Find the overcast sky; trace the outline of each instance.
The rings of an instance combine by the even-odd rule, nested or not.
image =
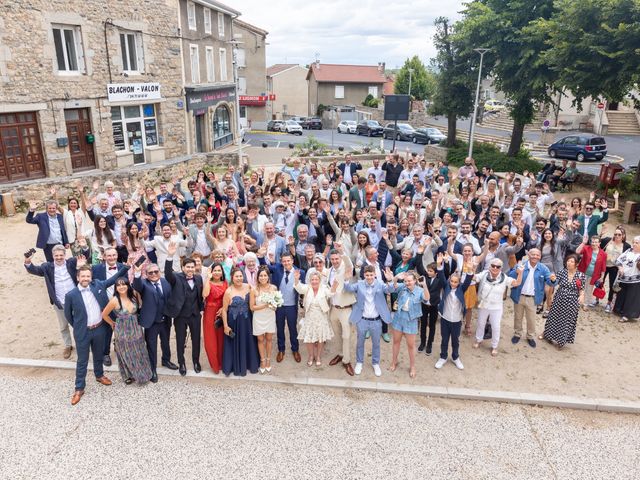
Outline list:
[[[374,65],[380,62],[386,62],[387,68],[401,67],[406,58],[417,55],[425,62],[435,54],[432,40],[434,19],[440,16],[458,18],[462,0],[415,0],[411,2],[391,0],[360,0],[356,1],[334,0],[309,1],[299,0],[276,0],[269,2],[262,0],[227,0],[227,4],[243,13],[241,19],[268,31],[267,66],[277,63],[296,63],[304,65],[314,61],[317,53],[321,63],[342,63]]]

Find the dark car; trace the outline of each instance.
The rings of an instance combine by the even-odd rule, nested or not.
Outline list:
[[[356,128],[356,134],[361,135],[374,136],[383,135],[384,128],[377,121],[373,120],[364,120],[359,123]]]
[[[399,141],[402,140],[408,141],[412,141],[415,130],[412,126],[406,123],[397,123],[397,129],[395,123],[389,123],[384,127],[383,136],[386,139],[392,139],[394,138]]]
[[[302,128],[310,130],[311,129],[316,129],[321,130],[322,128],[322,122],[320,118],[314,117],[310,117],[308,118],[307,118],[302,122],[299,124],[303,127]]]
[[[284,121],[280,120],[272,120],[268,122],[267,127],[267,131],[280,131],[284,124]]]
[[[413,143],[423,143],[425,144],[438,143],[447,138],[438,128],[419,128],[415,130],[414,135],[412,139]]]
[[[567,136],[554,143],[548,147],[548,153],[551,158],[563,158],[574,159],[580,162],[587,160],[602,160],[607,154],[607,149],[605,139],[599,136],[586,134],[576,134]]]

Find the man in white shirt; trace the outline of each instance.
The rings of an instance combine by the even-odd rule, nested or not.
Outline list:
[[[145,247],[155,249],[158,265],[162,273],[164,274],[164,267],[168,254],[168,249],[169,245],[172,241],[176,242],[178,247],[187,247],[190,241],[172,239],[171,227],[167,224],[162,226],[162,236],[156,236],[151,240],[145,240]],[[174,270],[180,270],[180,258],[176,255],[173,260],[173,266]]]
[[[373,163],[373,167],[370,167],[367,171],[367,177],[372,174],[376,177],[376,183],[380,183],[385,177],[385,171],[381,169],[380,164],[380,160],[374,158]]]

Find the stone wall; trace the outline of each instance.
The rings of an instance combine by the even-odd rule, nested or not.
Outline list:
[[[157,187],[161,181],[170,181],[176,177],[188,179],[194,177],[199,170],[226,171],[230,165],[239,166],[239,158],[237,153],[209,153],[207,154],[196,154],[186,157],[180,157],[157,164],[142,165],[114,171],[92,171],[85,174],[38,180],[32,182],[18,184],[8,188],[3,188],[0,184],[0,194],[11,193],[15,204],[18,209],[23,209],[27,207],[27,201],[34,200],[42,202],[50,198],[50,187],[55,186],[58,192],[58,198],[62,201],[74,192],[78,184],[91,188],[92,183],[96,180],[100,182],[101,188],[105,181],[110,180],[115,183],[115,190],[125,192],[124,181],[128,182],[131,188],[135,188],[136,183]]]
[[[67,136],[64,109],[89,108],[91,125],[95,139],[94,148],[97,169],[114,169],[118,167],[111,123],[111,111],[106,92],[108,83],[160,83],[162,100],[157,103],[158,136],[166,159],[186,154],[184,111],[179,102],[182,98],[182,72],[177,20],[177,0],[139,0],[135,2],[125,2],[113,0],[32,0],[28,1],[0,2],[0,112],[37,111],[46,177],[66,176],[73,172],[69,147],[59,147],[56,139]],[[77,72],[58,72],[52,25],[75,29],[84,67]],[[123,31],[139,31],[144,55],[144,66],[139,73],[123,72],[119,33]]]

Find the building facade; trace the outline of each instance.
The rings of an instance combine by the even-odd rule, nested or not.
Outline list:
[[[233,23],[233,32],[237,45],[235,52],[235,58],[238,76],[239,114],[240,123],[243,128],[266,128],[267,119],[267,104],[268,100],[266,76],[266,38],[269,32],[237,19]]]
[[[319,105],[332,106],[360,106],[369,94],[378,99],[382,98],[383,88],[386,81],[384,62],[375,66],[322,64],[317,60],[309,67],[306,78],[308,82],[308,115],[316,115]]]
[[[269,119],[284,119],[294,116],[305,116],[308,114],[309,106],[308,98],[309,92],[306,78],[308,69],[298,64],[277,64],[270,66],[267,70],[267,89],[272,95],[268,107]]]
[[[0,2],[0,184],[51,176],[61,176],[95,168],[112,169],[139,163],[152,162],[184,153],[185,132],[182,111],[182,69],[176,22],[176,4],[174,0],[141,0],[133,4],[92,0],[33,0],[27,8],[17,2]],[[78,12],[91,12],[89,16]]]
[[[233,62],[233,51],[235,44],[233,37],[232,22],[241,13],[214,0],[179,0],[179,26],[182,38],[180,47],[182,52],[184,75],[184,87],[186,98],[186,106],[184,122],[187,132],[187,153],[211,151],[233,142],[238,130],[237,96]]]

